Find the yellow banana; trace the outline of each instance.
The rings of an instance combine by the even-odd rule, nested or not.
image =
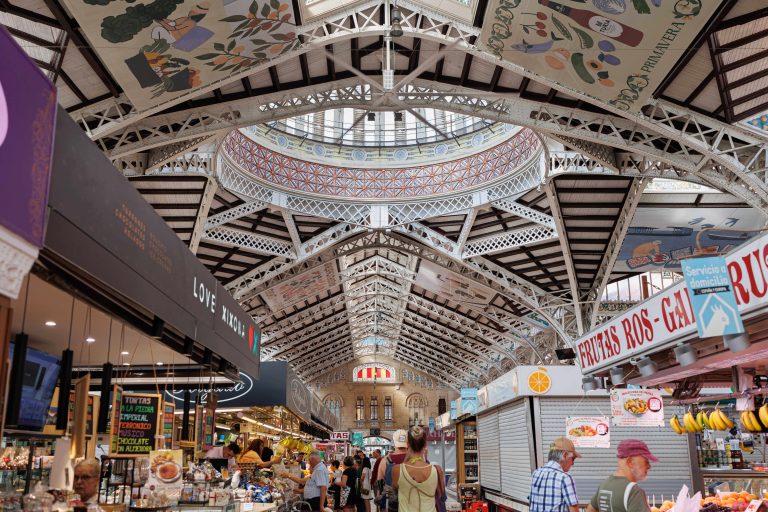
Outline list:
[[[740,414],[740,422],[743,430],[750,432],[754,431],[753,430],[753,427],[747,415],[747,411],[742,411]]]
[[[734,426],[733,422],[720,410],[717,410],[719,414],[718,416],[721,421],[725,426],[724,430],[730,429]]]
[[[752,425],[754,431],[756,432],[760,432],[763,430],[756,416],[753,411],[747,411],[747,416]]]
[[[710,414],[709,418],[710,424],[713,428],[715,430],[724,430],[724,425],[720,422],[717,410],[713,410]]]
[[[698,425],[695,420],[692,413],[689,410],[684,416],[684,422],[687,432],[694,433],[698,432]]]
[[[768,404],[763,404],[760,408],[758,412],[759,418],[761,422],[764,427],[768,428]]]
[[[673,416],[670,420],[670,425],[675,432],[676,434],[680,435],[684,433],[685,431],[681,425],[679,419],[677,415],[673,415]]]
[[[696,416],[696,420],[702,430],[711,428],[709,424],[708,418],[706,414],[702,411],[699,411]]]

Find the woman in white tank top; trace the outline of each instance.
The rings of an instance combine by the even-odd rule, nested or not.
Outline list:
[[[426,462],[427,442],[427,432],[422,427],[414,426],[408,432],[407,440],[408,446],[408,451],[405,461],[392,469],[392,482],[398,493],[398,512],[436,512],[436,496],[442,496],[444,489],[444,479],[442,467]]]

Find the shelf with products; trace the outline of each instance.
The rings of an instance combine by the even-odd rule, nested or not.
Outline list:
[[[39,482],[48,487],[53,456],[54,438],[39,433],[16,431],[6,429],[0,444],[0,491],[12,491],[26,494]]]
[[[476,422],[474,416],[470,416],[461,420],[456,424],[457,440],[456,446],[457,466],[456,480],[458,485],[470,482],[476,482],[479,476],[478,465],[478,443]]]

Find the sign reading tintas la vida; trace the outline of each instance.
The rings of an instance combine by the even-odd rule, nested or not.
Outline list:
[[[715,257],[694,258],[683,260],[682,267],[697,326],[699,337],[703,338],[717,336],[736,334],[744,332],[744,328],[733,291],[732,284],[728,271],[725,258],[717,256]]]
[[[479,46],[500,58],[555,81],[571,89],[582,91],[623,111],[638,111],[644,104],[719,6],[721,0],[594,0],[588,3],[576,0],[493,0],[488,8],[479,41]]]

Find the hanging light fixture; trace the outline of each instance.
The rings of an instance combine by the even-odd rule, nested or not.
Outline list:
[[[723,340],[725,345],[730,351],[735,352],[740,352],[745,350],[750,347],[751,343],[748,334],[745,332],[729,335],[724,335]]]
[[[391,13],[391,26],[389,34],[392,37],[401,37],[403,34],[401,23],[403,18],[401,10],[394,4]]]
[[[624,383],[625,373],[623,367],[615,367],[610,370],[610,376],[611,382],[615,387]]]
[[[649,357],[647,356],[637,360],[636,365],[640,373],[644,377],[649,377],[655,374],[658,369],[657,364]]]
[[[695,349],[691,345],[687,344],[680,344],[674,348],[674,352],[677,362],[682,366],[687,366],[693,364],[697,361],[697,354]]]
[[[582,388],[585,392],[588,391],[592,391],[596,390],[598,386],[597,379],[592,376],[586,376],[582,378]]]

